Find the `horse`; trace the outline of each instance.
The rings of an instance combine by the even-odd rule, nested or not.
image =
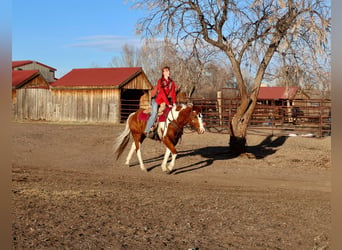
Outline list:
[[[177,154],[176,146],[183,133],[184,126],[188,124],[199,134],[203,134],[205,131],[204,124],[202,120],[202,115],[200,112],[201,107],[197,107],[192,104],[179,104],[170,109],[166,117],[165,121],[160,121],[155,129],[158,136],[158,140],[162,141],[166,148],[165,154],[161,166],[163,172],[170,174],[175,166],[175,161]],[[134,140],[126,159],[125,163],[128,167],[133,153],[135,150],[136,152],[142,172],[147,170],[144,165],[141,154],[141,145],[146,138],[144,131],[147,122],[146,119],[140,119],[144,114],[145,110],[141,108],[130,114],[127,118],[124,131],[116,138],[114,146],[114,151],[117,161],[129,142],[131,134]],[[168,166],[166,165],[171,153],[172,159]]]

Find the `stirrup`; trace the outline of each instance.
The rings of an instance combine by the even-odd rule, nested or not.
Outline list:
[[[155,132],[151,131],[145,134],[147,138],[153,138],[154,137],[154,133]]]

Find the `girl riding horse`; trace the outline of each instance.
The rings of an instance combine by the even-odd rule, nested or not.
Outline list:
[[[151,95],[152,97],[151,102],[152,110],[144,132],[147,137],[151,138],[154,133],[151,129],[156,119],[158,111],[158,106],[160,106],[159,111],[160,113],[165,109],[165,105],[171,107],[176,105],[176,96],[175,85],[174,81],[170,77],[170,67],[166,66],[162,68],[162,77],[158,81],[156,87],[152,91]]]

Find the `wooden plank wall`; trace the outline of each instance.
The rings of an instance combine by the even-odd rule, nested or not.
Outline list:
[[[17,89],[17,102],[14,107],[15,119],[19,121],[28,120],[64,121],[77,122],[99,122],[120,123],[120,89],[76,90],[69,90],[71,91],[61,90],[33,89]]]

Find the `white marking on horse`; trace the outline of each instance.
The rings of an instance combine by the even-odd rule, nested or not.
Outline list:
[[[174,119],[176,122],[179,115],[180,111],[186,108],[186,105],[182,104],[181,105],[182,106],[181,108],[178,112],[176,109],[178,107],[173,107],[168,114],[166,121],[165,129],[166,127],[165,131],[164,129],[163,137],[166,135],[167,131],[167,129],[169,125]]]
[[[200,127],[200,133],[204,133],[205,131],[205,130],[202,118],[202,114],[200,113],[197,115]]]
[[[162,139],[164,131],[166,130],[165,126],[165,122],[159,122],[157,130],[158,135],[160,139]]]
[[[128,165],[129,165],[130,161],[132,157],[133,153],[135,150],[136,148],[134,140],[131,146],[131,148],[126,158],[126,160],[125,164]]]
[[[139,143],[139,147],[136,153],[137,153],[137,155],[140,165],[141,170],[146,171],[147,171],[147,170],[144,165],[143,162],[141,152],[141,143]]]
[[[167,167],[168,158],[169,158],[171,152],[169,148],[166,147],[166,152],[165,152],[163,161],[161,165],[162,170],[163,172],[167,172],[169,171]]]

